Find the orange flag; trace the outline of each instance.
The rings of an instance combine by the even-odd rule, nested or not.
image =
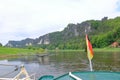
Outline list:
[[[88,35],[86,33],[86,39],[87,51],[87,55],[89,60],[91,60],[92,59],[94,54],[93,51],[92,46],[88,38]]]

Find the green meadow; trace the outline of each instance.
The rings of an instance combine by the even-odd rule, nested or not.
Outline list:
[[[104,48],[93,48],[93,52],[95,53],[96,52],[120,52],[120,48],[111,48],[108,47]],[[68,49],[64,50],[58,50],[60,49],[56,50],[47,50],[50,52],[85,52],[85,49],[72,50],[66,50]]]
[[[94,48],[93,51],[98,52],[120,52],[120,48]]]
[[[0,47],[0,55],[12,55],[23,54],[21,55],[30,54],[43,53],[45,53],[45,50],[40,48],[41,49],[31,49],[17,48],[12,48],[4,47]],[[120,52],[120,48],[94,48],[93,51],[96,52]],[[51,51],[55,52],[53,51],[59,51],[57,52],[61,51],[66,52],[71,51],[69,52],[76,51],[80,52],[83,51],[81,52],[86,51],[82,49],[80,50],[47,50],[51,52]]]
[[[0,47],[0,55],[9,55],[22,54],[27,54],[31,53],[32,54],[39,53],[43,53],[45,51],[42,49],[30,49],[16,48],[12,48],[4,47]]]

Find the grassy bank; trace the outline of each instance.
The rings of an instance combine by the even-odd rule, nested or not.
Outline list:
[[[120,52],[120,48],[93,48],[93,51],[96,52]],[[85,49],[81,49],[79,50],[48,50],[51,52],[85,52]]]
[[[43,49],[39,49],[33,50],[34,49],[29,49],[15,48],[10,48],[4,47],[0,47],[0,55],[12,55],[19,54],[23,54],[34,53],[32,54],[37,53],[43,53],[45,51]]]
[[[120,48],[96,48],[92,50],[96,51],[94,52],[120,52]]]
[[[48,52],[83,52],[85,50],[80,49],[82,50],[48,50]]]
[[[42,49],[34,49],[36,50],[31,49],[27,49],[17,48],[10,48],[4,47],[0,47],[0,55],[10,55],[23,54],[33,54],[38,53],[42,53],[46,52]],[[120,52],[120,48],[94,48],[93,51],[96,52]],[[63,52],[83,52],[86,50],[82,49],[80,50],[48,50],[48,52],[60,52],[58,51]]]

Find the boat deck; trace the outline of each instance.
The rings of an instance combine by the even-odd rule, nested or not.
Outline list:
[[[102,71],[96,72],[95,71],[91,72],[92,71],[88,72],[90,71],[86,72],[82,72],[80,71],[78,72],[72,72],[73,75],[79,78],[80,79],[75,79],[75,78],[69,75],[69,73],[63,75],[56,78],[52,78],[52,76],[44,76],[38,80],[120,80],[120,72],[106,72]],[[50,77],[50,78],[49,79],[49,77]]]

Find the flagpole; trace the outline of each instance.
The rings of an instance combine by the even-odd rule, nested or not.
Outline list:
[[[90,71],[93,71],[92,64],[91,60],[89,58],[89,61]]]

